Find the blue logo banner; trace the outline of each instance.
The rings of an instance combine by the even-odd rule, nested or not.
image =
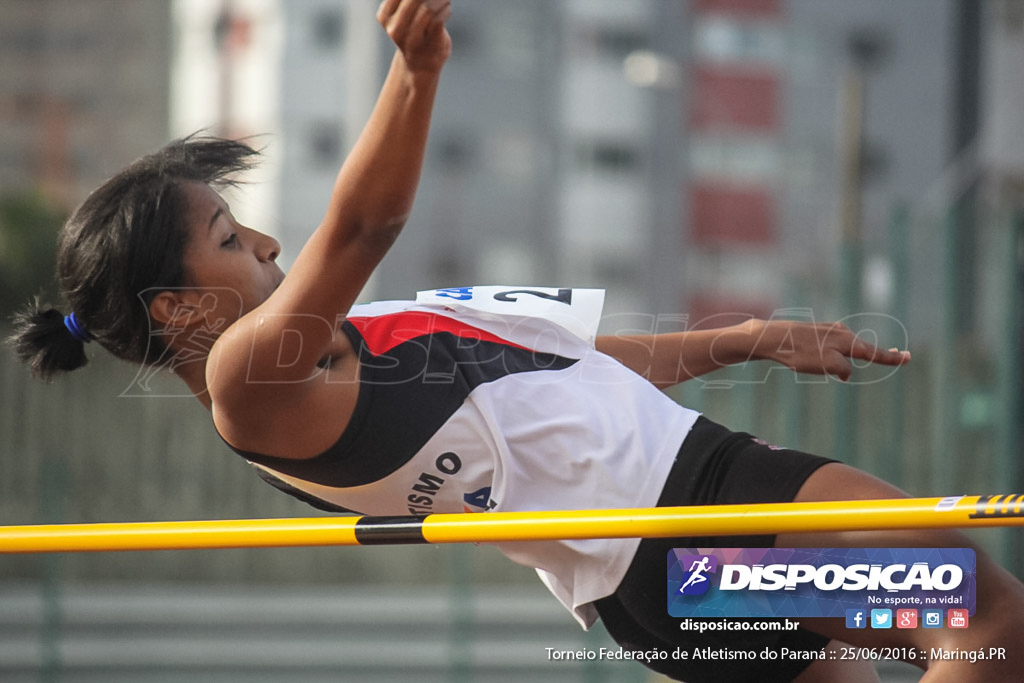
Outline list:
[[[673,617],[845,617],[852,628],[862,628],[873,609],[879,621],[870,623],[872,627],[885,627],[885,610],[965,610],[974,615],[976,586],[976,557],[971,548],[682,548],[668,552],[667,611]]]

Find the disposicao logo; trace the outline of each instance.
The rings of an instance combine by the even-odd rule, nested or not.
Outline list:
[[[706,593],[711,584],[709,573],[713,574],[717,571],[718,559],[713,555],[690,555],[679,558],[681,565],[688,568],[684,574],[682,584],[677,591],[683,595],[702,595]]]
[[[916,610],[957,608],[973,615],[975,604],[975,555],[973,549],[897,548],[720,548],[716,549],[674,549],[668,553],[668,613],[678,617],[722,616],[747,617],[833,616],[847,618],[858,611],[868,614],[873,610]]]

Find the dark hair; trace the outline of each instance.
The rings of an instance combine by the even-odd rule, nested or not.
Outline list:
[[[151,338],[148,307],[157,292],[186,285],[184,254],[188,237],[186,218],[188,207],[183,185],[189,182],[202,182],[218,187],[234,184],[231,175],[252,167],[258,152],[244,142],[194,135],[174,141],[136,161],[91,193],[65,224],[58,239],[57,282],[64,299],[84,331],[116,357],[139,364],[158,364],[165,350],[157,338]],[[37,300],[15,318],[16,331],[10,340],[17,354],[40,379],[51,380],[57,373],[77,369],[87,363],[83,341],[68,330],[61,312]]]

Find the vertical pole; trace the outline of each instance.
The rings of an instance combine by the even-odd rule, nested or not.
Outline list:
[[[350,143],[369,117],[375,104],[383,76],[381,65],[381,44],[380,31],[367,30],[367,26],[374,26],[376,22],[375,15],[378,3],[373,0],[349,0],[344,4],[347,10],[345,36],[346,49],[344,72],[347,83],[344,117],[347,129],[346,138]]]
[[[731,424],[737,425],[738,430],[755,433],[759,432],[756,422],[758,401],[755,392],[759,390],[764,391],[764,387],[756,386],[764,382],[764,375],[757,374],[758,370],[764,371],[756,362],[740,368],[734,368],[737,379],[737,383],[730,389],[731,395],[733,416]]]
[[[62,678],[62,665],[61,648],[63,613],[61,571],[63,553],[53,553],[41,558],[43,565],[43,578],[41,589],[43,620],[40,636],[41,644],[41,661],[40,680],[44,683],[55,683]],[[44,523],[59,523],[63,521],[63,503],[65,487],[65,469],[59,457],[48,451],[41,460],[39,477],[40,481],[40,516]]]
[[[650,213],[644,272],[636,274],[642,279],[650,309],[657,314],[677,312],[685,295],[685,282],[681,275],[680,260],[683,248],[686,209],[680,197],[686,193],[681,191],[688,183],[683,161],[688,151],[688,136],[680,130],[686,96],[686,84],[681,81],[644,88],[644,97],[649,98],[652,113],[648,139],[649,170],[645,179],[649,188]],[[679,40],[680,32],[688,30],[690,23],[688,3],[661,2],[652,4],[651,33],[654,48],[667,62],[686,65],[688,58],[686,41]]]
[[[955,165],[977,142],[981,125],[982,47],[984,3],[973,0],[957,0],[954,10],[951,119],[952,123],[950,157]],[[950,265],[956,268],[956,290],[952,293],[955,315],[954,324],[959,337],[965,337],[973,332],[978,318],[975,314],[977,237],[976,199],[978,192],[978,180],[975,175],[962,191],[954,205],[951,234],[957,259]]]
[[[473,595],[471,563],[471,548],[461,545],[448,549],[450,585],[449,664],[449,680],[453,683],[465,683],[470,680],[472,652],[473,624]]]
[[[598,660],[585,659],[581,667],[580,678],[581,683],[604,683],[607,679],[605,668]],[[594,627],[583,633],[583,646],[585,650],[596,651],[605,644],[603,639],[604,633],[600,628]]]
[[[840,218],[841,237],[840,244],[840,287],[839,298],[842,317],[859,313],[861,308],[862,247],[861,242],[862,160],[864,104],[864,75],[858,67],[848,73],[843,87],[841,156],[843,167],[842,207]],[[841,461],[857,465],[857,406],[852,387],[838,386],[835,392],[834,440],[833,455]]]
[[[346,82],[342,137],[346,150],[350,148],[372,113],[383,78],[383,59],[381,51],[381,31],[366,29],[376,24],[375,14],[379,3],[374,0],[348,0],[345,4],[346,12],[345,31],[344,72]],[[378,286],[379,269],[375,269],[359,298],[366,300],[373,299]]]
[[[778,391],[779,407],[781,418],[779,443],[782,445],[799,451],[807,447],[803,444],[802,431],[802,424],[805,418],[804,401],[806,394],[806,386],[797,374],[793,374],[780,379]],[[792,307],[797,306],[799,297],[798,293],[800,289],[795,280],[791,275],[787,280],[785,301],[787,306]]]
[[[910,264],[909,241],[909,210],[905,204],[899,204],[894,208],[890,219],[889,234],[889,249],[893,283],[890,304],[890,314],[900,326],[908,326],[909,272]],[[905,487],[903,462],[905,458],[905,436],[906,384],[905,373],[898,371],[887,380],[888,396],[889,435],[887,441],[889,448],[882,455],[877,474],[886,480]]]
[[[960,345],[974,330],[976,317],[972,308],[975,295],[975,213],[977,181],[973,180],[952,202],[942,225],[943,251],[941,305],[941,328],[932,376],[937,404],[933,419],[933,463],[932,486],[936,493],[952,491],[957,480],[955,451],[960,419],[958,408],[962,390],[957,360],[962,349]],[[952,107],[952,156],[954,163],[975,143],[980,126],[981,41],[983,4],[972,0],[957,0],[955,5]]]
[[[233,0],[221,0],[214,27],[217,55],[217,134],[230,137],[235,132],[234,107],[236,74],[235,53],[232,24],[235,20]]]
[[[1018,213],[1008,220],[1004,231],[1000,231],[1005,258],[1002,265],[1003,277],[1000,284],[1003,294],[1002,300],[1005,306],[1001,316],[1003,327],[998,352],[999,357],[996,389],[999,414],[996,423],[997,448],[993,484],[1001,483],[1008,488],[1017,487],[1020,477],[1020,468],[1017,463],[1020,431],[1018,426],[1021,413],[1021,362],[1019,358],[1021,335],[1021,254],[1024,231],[1024,214]],[[1000,528],[994,549],[998,549],[996,558],[1005,566],[1020,570],[1020,550],[1019,535],[1006,528]]]
[[[955,212],[951,209],[943,216],[940,228],[942,254],[940,266],[940,325],[931,359],[932,393],[934,397],[931,422],[931,491],[938,495],[949,495],[960,492],[955,486],[956,478],[954,454],[958,418],[957,407],[959,384],[957,380],[956,355],[957,325],[956,319],[957,281],[956,227]]]

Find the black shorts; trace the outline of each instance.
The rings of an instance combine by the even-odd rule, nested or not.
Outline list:
[[[643,539],[626,574],[615,593],[594,603],[609,634],[623,649],[639,651],[656,649],[671,653],[678,647],[691,652],[696,647],[732,650],[790,649],[820,651],[830,639],[807,630],[749,631],[718,630],[701,633],[680,630],[680,619],[668,615],[666,596],[667,555],[672,548],[699,547],[773,547],[774,535],[747,536],[654,538]],[[821,466],[833,461],[806,453],[771,447],[747,434],[731,432],[701,416],[685,440],[658,502],[659,507],[696,505],[791,502],[808,476]],[[757,681],[761,683],[791,681],[813,661],[678,660],[668,659],[652,661],[649,666],[658,672],[688,683]]]

